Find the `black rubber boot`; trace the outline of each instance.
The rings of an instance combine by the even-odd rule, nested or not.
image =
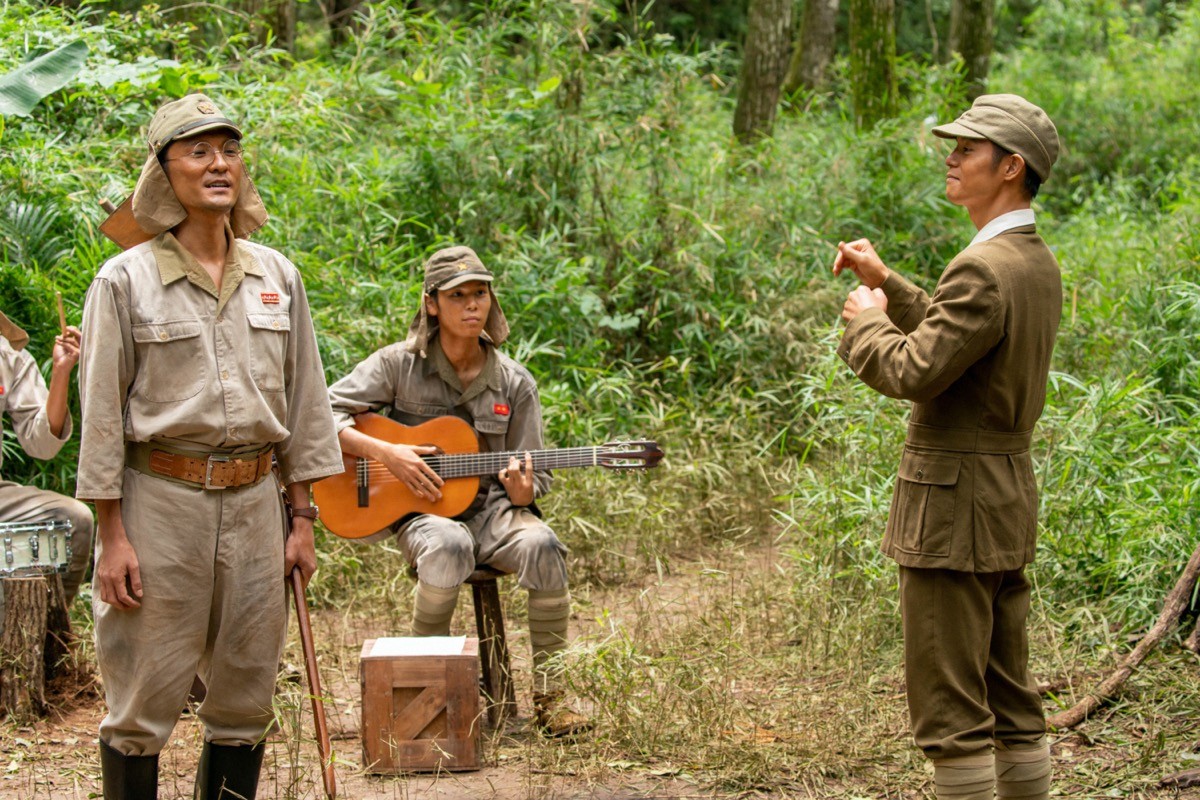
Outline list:
[[[104,800],[157,800],[159,755],[145,756],[125,756],[101,741],[100,748],[103,794]]]
[[[234,746],[221,745],[205,742],[200,758],[194,796],[198,800],[255,800],[260,772],[265,750],[265,744]]]

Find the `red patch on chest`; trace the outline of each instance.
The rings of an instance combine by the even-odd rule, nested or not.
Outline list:
[[[280,297],[279,293],[273,292],[263,292],[259,294],[262,304],[280,304]]]
[[[511,410],[509,404],[504,404],[496,403],[493,409],[495,414],[504,416],[508,416]]]
[[[5,387],[1,385],[0,386],[0,396],[4,395],[6,391]]]

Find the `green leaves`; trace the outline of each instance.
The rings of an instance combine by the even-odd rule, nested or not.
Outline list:
[[[45,54],[0,77],[0,115],[11,116],[26,116],[42,99],[67,85],[81,69],[88,55],[88,46],[81,40],[76,40]]]

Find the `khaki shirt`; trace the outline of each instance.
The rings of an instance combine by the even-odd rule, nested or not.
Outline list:
[[[328,389],[338,431],[353,425],[353,415],[390,406],[390,418],[407,425],[416,425],[440,416],[453,415],[462,418],[476,429],[483,452],[534,451],[543,448],[542,415],[536,384],[531,374],[514,360],[485,343],[487,362],[477,378],[465,390],[436,338],[429,343],[426,359],[409,351],[404,341],[379,349]],[[489,503],[507,500],[507,494],[496,476],[481,476],[479,495],[462,517],[470,517]],[[534,498],[540,497],[550,490],[551,474],[541,469],[534,472]]]
[[[33,357],[23,349],[15,349],[7,338],[0,336],[0,413],[5,412],[11,417],[18,441],[24,451],[35,459],[52,459],[72,433],[72,421],[70,415],[66,416],[61,435],[57,437],[51,432],[46,407],[48,389]]]
[[[881,393],[914,403],[883,545],[885,552],[903,566],[978,572],[1013,570],[1033,560],[1036,545],[1038,494],[1029,449],[1034,427],[1044,408],[1048,373],[1063,302],[1058,262],[1033,227],[1025,225],[968,247],[947,265],[932,296],[892,272],[881,287],[889,299],[887,312],[868,308],[847,325],[837,353],[864,382]]]
[[[298,271],[285,257],[270,248],[235,238],[227,231],[231,244],[220,291],[195,259],[168,231],[111,259],[102,267],[85,298],[80,369],[82,424],[77,497],[89,499],[121,498],[126,442],[159,441],[186,449],[230,448],[274,443],[283,483],[311,481],[343,471],[305,291]]]

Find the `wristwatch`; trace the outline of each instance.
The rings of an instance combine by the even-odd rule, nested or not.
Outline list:
[[[319,508],[315,505],[302,508],[291,507],[289,510],[289,518],[302,517],[309,518],[315,522],[319,517]]]

